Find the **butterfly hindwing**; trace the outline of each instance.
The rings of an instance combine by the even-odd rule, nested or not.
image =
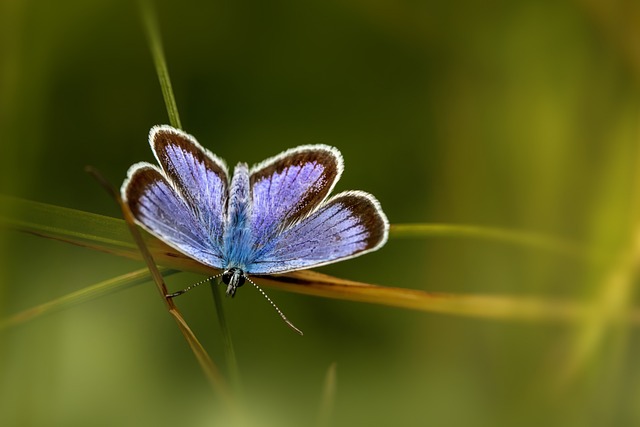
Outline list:
[[[360,255],[378,249],[386,242],[388,235],[388,221],[376,199],[368,193],[357,191],[349,191],[337,195],[322,204],[303,221],[299,222],[272,239],[261,251],[252,264],[246,267],[249,273],[258,274],[280,273],[319,266]]]
[[[282,231],[302,220],[325,199],[343,172],[343,162],[341,154],[335,148],[324,145],[305,145],[286,151],[253,167],[250,172],[250,181],[252,197],[252,217],[250,222],[256,248],[267,244]]]
[[[131,166],[127,179],[123,185],[122,192],[123,199],[128,205],[138,223],[149,232],[184,254],[202,263],[221,269],[222,254],[216,246],[211,244],[202,223],[175,190],[164,175],[153,165],[146,163],[139,163]]]

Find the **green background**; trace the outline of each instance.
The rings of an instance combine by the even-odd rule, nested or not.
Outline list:
[[[270,291],[283,312],[306,333],[302,339],[285,326],[258,293],[246,287],[224,302],[236,348],[248,425],[301,426],[316,424],[328,367],[335,362],[337,379],[331,425],[405,426],[628,426],[640,424],[640,379],[637,325],[627,321],[636,300],[640,188],[640,4],[630,1],[373,1],[189,1],[157,1],[159,22],[183,128],[230,164],[259,161],[299,144],[326,143],[341,149],[347,168],[336,190],[361,189],[376,195],[392,223],[447,223],[505,227],[566,239],[602,254],[596,262],[567,258],[540,249],[451,236],[391,240],[381,251],[318,270],[325,273],[365,282],[440,292],[561,298],[593,305],[594,313],[578,323],[497,321],[433,314]],[[112,216],[120,215],[111,199],[82,169],[91,164],[118,186],[132,162],[153,159],[146,140],[150,126],[169,122],[135,1],[0,0],[0,193]],[[0,426],[231,425],[225,409],[209,385],[150,282],[0,332]],[[142,267],[141,263],[5,229],[0,230],[0,307],[3,317],[90,285]],[[225,369],[224,348],[210,293],[204,286],[177,300],[177,305],[215,361]],[[180,289],[202,277],[185,273],[168,279],[170,289]]]

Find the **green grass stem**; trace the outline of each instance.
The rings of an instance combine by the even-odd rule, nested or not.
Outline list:
[[[150,49],[158,77],[171,126],[182,129],[177,106],[174,95],[166,61],[155,8],[151,0],[139,0],[143,23]]]
[[[225,315],[223,303],[223,289],[220,285],[220,279],[212,279],[210,283],[216,310],[216,314],[221,328],[224,344],[225,354],[230,381],[236,394],[241,393],[242,388],[240,374],[232,338],[227,320]]]
[[[473,238],[499,242],[503,242],[521,246],[535,248],[571,257],[589,257],[588,252],[583,248],[573,243],[553,237],[535,233],[492,227],[458,224],[425,224],[416,223],[412,224],[392,224],[390,230],[390,238],[419,238],[439,236]]]
[[[148,283],[151,279],[148,268],[139,270],[112,278],[87,287],[15,314],[1,321],[0,322],[0,330],[17,326],[26,322],[47,314],[58,311],[120,291],[144,283]],[[161,268],[160,271],[164,277],[175,274],[179,271],[167,268]]]

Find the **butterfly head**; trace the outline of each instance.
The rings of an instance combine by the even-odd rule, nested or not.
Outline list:
[[[223,283],[227,285],[226,295],[233,297],[236,292],[237,288],[241,287],[245,282],[246,278],[244,271],[239,268],[233,267],[223,272],[222,279]]]

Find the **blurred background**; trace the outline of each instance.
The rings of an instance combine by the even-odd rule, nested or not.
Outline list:
[[[393,239],[377,253],[319,269],[323,273],[365,282],[439,292],[569,299],[594,308],[581,323],[495,321],[427,313],[271,291],[270,295],[305,335],[302,339],[287,328],[258,293],[246,288],[224,303],[234,339],[249,425],[298,426],[317,423],[326,371],[335,362],[337,379],[333,413],[328,425],[409,426],[628,426],[640,424],[640,349],[636,325],[626,319],[636,303],[640,182],[640,4],[632,1],[407,1],[375,0],[311,1],[185,1],[156,1],[165,52],[184,129],[232,165],[241,160],[253,164],[298,144],[325,143],[341,149],[347,168],[336,190],[361,189],[376,195],[392,223],[437,222],[510,228],[565,239],[602,254],[596,263],[500,242],[456,237]],[[0,194],[119,217],[111,199],[82,169],[91,164],[118,186],[132,162],[153,159],[146,140],[150,126],[169,122],[135,1],[0,0]],[[150,282],[30,322],[0,333],[0,426],[220,425],[229,419]],[[4,229],[0,231],[0,312],[3,317],[141,267],[142,263]],[[182,312],[215,361],[225,370],[224,348],[210,292],[204,286],[177,300]],[[202,278],[188,273],[170,277],[169,287],[176,290]]]

